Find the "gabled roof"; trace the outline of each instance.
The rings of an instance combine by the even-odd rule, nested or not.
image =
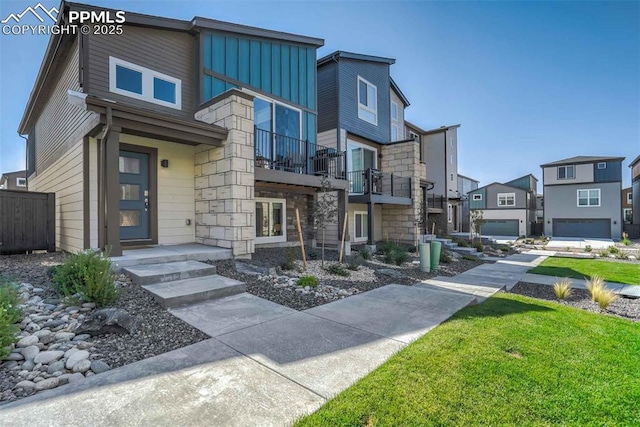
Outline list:
[[[639,161],[640,163],[640,155],[635,158],[635,159],[630,162],[629,167],[631,167],[631,168],[635,166]]]
[[[599,162],[615,160],[619,160],[621,161],[625,159],[625,157],[603,156],[576,156],[557,161],[544,164],[540,165],[542,168],[546,167],[563,165],[576,164],[582,164]]]
[[[320,66],[332,61],[337,60],[341,58],[373,62],[385,63],[391,65],[395,63],[395,59],[375,56],[343,51],[338,50],[321,58],[317,60],[317,66]]]
[[[26,177],[26,170],[19,170],[21,171],[16,171],[3,173],[0,179],[0,180],[5,178],[5,177],[9,178],[13,176],[22,176]]]
[[[490,187],[490,186],[499,185],[511,188],[525,192],[529,191],[523,188],[514,186],[509,184],[497,182],[492,182],[494,183],[491,183],[473,190],[469,191],[469,193],[471,193]]]
[[[392,77],[390,80],[391,87],[401,99],[405,106],[406,107],[410,105],[410,103],[403,93],[402,92]]]
[[[186,32],[194,35],[203,30],[213,30],[243,34],[251,36],[284,41],[318,47],[325,45],[323,39],[254,27],[199,17],[195,17],[189,21],[131,12],[126,11],[126,24],[173,31]],[[55,34],[50,37],[45,54],[18,128],[19,134],[25,134],[30,131],[32,114],[39,106],[38,100],[42,91],[51,85],[47,84],[53,75],[59,62],[65,57],[64,53],[72,46],[77,34]],[[58,9],[57,24],[68,14],[69,9],[87,11],[114,11],[114,9],[86,4],[62,1]]]
[[[534,175],[529,173],[529,174],[524,175],[515,179],[509,181],[506,183],[511,183],[526,177],[532,177],[537,183],[538,181],[538,180]]]

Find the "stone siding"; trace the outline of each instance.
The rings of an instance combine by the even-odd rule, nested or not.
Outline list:
[[[247,95],[236,90],[230,90],[227,97],[196,113],[195,118],[206,123],[222,126],[228,130],[228,136],[220,148],[202,144],[196,147],[195,156],[196,241],[200,243],[232,249],[234,257],[251,255],[254,251],[255,223],[254,179],[254,141],[253,100]]]

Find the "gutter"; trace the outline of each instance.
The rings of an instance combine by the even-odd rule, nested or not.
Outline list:
[[[27,174],[28,168],[28,137],[25,137],[22,133],[18,132],[19,137],[23,138],[25,141],[25,175],[26,191],[28,191],[28,172]]]

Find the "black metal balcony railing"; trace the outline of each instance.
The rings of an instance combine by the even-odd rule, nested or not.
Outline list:
[[[402,177],[389,173],[384,173],[374,169],[368,169],[364,171],[354,171],[348,172],[348,178],[350,182],[350,193],[357,194],[375,194],[399,197],[404,197],[411,198],[411,179],[407,177]]]
[[[432,194],[431,195],[427,195],[427,207],[430,208],[440,209],[444,209],[446,202],[446,198],[443,196],[439,196]]]
[[[281,135],[255,127],[255,167],[312,175],[322,175],[339,179],[345,179],[346,161],[345,152],[338,151],[334,148],[326,147],[307,141],[300,140],[296,138]]]

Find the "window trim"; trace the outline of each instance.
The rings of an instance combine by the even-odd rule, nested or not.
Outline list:
[[[632,192],[628,192],[627,195],[627,204],[632,204]]]
[[[255,98],[259,98],[265,102],[270,102],[275,108],[275,104],[278,104],[284,107],[298,112],[300,125],[299,128],[299,136],[298,140],[303,141],[302,137],[303,133],[303,118],[301,109],[290,104],[273,99],[266,96],[250,90],[250,89],[243,88],[242,91],[247,93],[251,95]],[[275,134],[276,120],[276,109],[272,108],[271,115],[271,121],[272,127],[271,132]],[[255,117],[251,117],[254,121]]]
[[[472,197],[472,201],[482,201],[483,199],[482,194],[473,194]]]
[[[353,241],[356,242],[364,242],[368,241],[369,236],[368,235],[368,226],[363,229],[365,230],[361,230],[361,234],[365,235],[362,237],[357,237],[356,221],[356,217],[357,215],[361,215],[367,217],[367,226],[369,220],[367,211],[354,211],[353,222],[354,220],[354,228]],[[363,224],[362,220],[360,224]]]
[[[449,203],[448,205],[447,203],[447,211],[448,223],[452,223],[453,221],[453,205]]]
[[[601,199],[601,189],[599,188],[589,188],[585,189],[578,189],[576,190],[576,194],[577,200],[576,198],[577,207],[582,208],[597,207],[601,207],[602,200]],[[595,205],[590,204],[590,199],[589,192],[591,191],[597,191],[598,195],[598,203],[599,204]],[[580,192],[582,191],[587,191],[587,204],[585,205],[580,205]]]
[[[515,207],[516,205],[516,201],[515,192],[510,192],[512,193],[497,193],[497,205],[499,208],[502,207]],[[505,204],[503,205],[500,204],[500,200],[501,196],[505,196]],[[511,204],[508,203],[509,197],[510,196],[514,197],[513,198],[513,203]]]
[[[395,121],[399,121],[399,107],[397,102],[393,101],[391,101],[391,120]],[[396,114],[394,118],[393,114],[393,107],[395,106]]]
[[[396,123],[392,123],[391,128],[391,141],[393,142],[398,140],[399,136],[399,127]],[[394,138],[393,132],[395,128],[396,134]]]
[[[623,222],[627,223],[631,223],[632,219],[633,221],[633,215],[632,217],[633,211],[633,209],[631,208],[623,208]],[[630,213],[631,219],[630,221],[627,221],[627,213]]]
[[[562,180],[575,179],[576,176],[575,165],[563,165],[557,167],[557,178],[558,180]],[[565,170],[565,177],[563,178],[560,177],[560,170],[561,168]],[[571,168],[573,177],[572,175],[571,177],[567,176],[567,168]]]
[[[357,78],[357,92],[358,114],[358,118],[366,122],[378,126],[378,106],[377,87],[365,79],[358,75]],[[373,87],[375,92],[374,101],[374,105],[373,109],[367,105],[362,104],[360,101],[360,84],[361,80],[365,85]],[[374,115],[374,120],[373,122],[365,118],[360,115],[360,110],[362,109]]]
[[[354,172],[352,165],[353,164],[352,159],[351,150],[352,152],[352,147],[365,149],[374,152],[374,169],[378,169],[378,149],[371,146],[348,139],[347,142],[347,172]]]
[[[16,177],[16,186],[21,187],[26,187],[26,178],[22,177]],[[22,185],[21,183],[22,180]]]
[[[598,162],[597,165],[597,169],[599,170],[608,168],[607,167],[607,163],[605,162]],[[602,164],[602,168],[601,166]]]
[[[255,244],[276,243],[283,243],[287,242],[287,225],[286,218],[287,220],[286,209],[286,199],[276,198],[258,197],[254,198],[254,202],[268,203],[270,207],[270,215],[271,213],[271,203],[283,203],[282,216],[282,236],[268,236],[258,237],[256,232],[255,235],[254,242]],[[257,224],[253,223],[254,231],[255,233]],[[271,224],[268,225],[271,227]]]
[[[171,76],[138,65],[109,55],[109,91],[124,96],[167,107],[174,109],[181,110],[182,91],[181,80]],[[142,74],[142,94],[128,91],[117,87],[116,74],[116,66],[120,66]],[[174,84],[176,88],[175,103],[168,102],[154,97],[154,77]]]

